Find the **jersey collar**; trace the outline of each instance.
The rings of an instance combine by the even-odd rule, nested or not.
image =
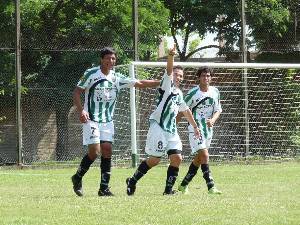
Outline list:
[[[105,79],[109,81],[112,81],[114,76],[115,72],[114,70],[110,70],[109,74],[107,75],[103,74],[100,67],[99,68],[99,75],[101,79]]]

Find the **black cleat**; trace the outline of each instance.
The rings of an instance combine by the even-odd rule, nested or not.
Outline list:
[[[76,175],[73,175],[71,178],[73,185],[73,189],[76,195],[79,196],[83,196],[82,183],[82,179],[80,179],[76,178]]]
[[[169,191],[171,192],[164,192],[163,195],[176,195],[177,193],[177,191],[173,190]]]
[[[128,178],[126,179],[127,189],[127,195],[130,195],[128,196],[134,195],[136,189],[136,185],[131,185],[130,182],[130,178]]]
[[[108,187],[107,189],[103,190],[99,189],[98,194],[98,196],[103,197],[101,196],[111,197],[109,196],[114,196],[114,195],[109,189]]]

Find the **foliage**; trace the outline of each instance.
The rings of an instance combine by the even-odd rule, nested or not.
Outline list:
[[[58,139],[56,153],[63,152],[68,135],[67,123],[69,110],[72,105],[71,93],[82,74],[88,68],[99,64],[99,50],[105,46],[113,46],[118,52],[118,64],[126,63],[133,58],[132,13],[132,0],[121,1],[117,0],[106,1],[100,0],[26,0],[20,1],[21,17],[21,41],[22,53],[21,57],[22,79],[23,91],[28,92],[27,100],[32,102],[36,98],[42,101],[45,107],[51,108],[56,112],[57,132]],[[167,10],[163,8],[160,1],[142,0],[139,6],[140,15],[139,26],[140,37],[144,37],[140,43],[140,59],[153,57],[161,37],[167,33],[168,26],[167,19]],[[14,1],[0,1],[1,10],[0,29],[1,33],[0,42],[7,46],[14,46],[15,25],[14,14]],[[15,94],[14,62],[12,53],[3,53],[4,57],[0,59],[0,67],[5,68],[0,74],[1,82],[5,88],[1,87],[0,91],[4,91],[6,98]],[[165,22],[158,22],[161,18]]]
[[[160,0],[139,0],[139,6],[138,10],[139,14],[138,22],[139,22],[138,28],[139,34],[138,46],[139,56],[140,60],[145,61],[154,60],[157,58],[157,54],[158,50],[157,49],[164,36],[169,33],[168,19],[169,11],[164,6]]]
[[[213,0],[209,1],[203,0],[191,0],[187,1],[175,0],[161,0],[170,11],[169,21],[172,34],[175,43],[177,43],[177,47],[181,61],[185,61],[193,54],[206,48],[220,48],[219,54],[227,54],[235,50],[239,50],[241,45],[241,0]],[[294,31],[295,24],[292,15],[299,10],[299,6],[295,1],[273,0],[246,0],[246,17],[249,28],[249,37],[253,38],[247,40],[248,47],[255,46],[260,50],[273,48],[274,44],[281,45],[281,49],[290,49],[298,43],[288,40]],[[190,53],[187,48],[190,36],[194,32],[198,34],[200,38],[204,37],[207,32],[212,32],[217,33],[217,40],[221,42],[221,46],[214,45],[196,49]],[[183,32],[183,46],[180,50],[176,35]],[[300,35],[300,29],[298,29],[296,34]],[[282,48],[282,43],[285,43],[285,48]]]
[[[105,46],[112,46],[118,50],[118,64],[127,63],[132,57],[133,52],[131,48],[133,46],[132,29],[132,0],[123,1],[113,0],[109,1],[97,0],[88,0],[84,1],[78,0],[66,1],[60,0],[56,1],[48,0],[26,0],[21,2],[22,58],[22,84],[27,85],[37,85],[39,82],[42,86],[55,87],[60,84],[72,88],[85,69],[93,64],[96,65],[99,63],[99,55],[97,51]],[[140,38],[139,49],[141,59],[148,59],[155,57],[157,48],[162,36],[166,34],[168,30],[168,21],[167,23],[168,11],[162,5],[161,1],[142,0],[139,4],[139,36]],[[9,43],[13,46],[14,44],[13,32],[4,32],[5,29],[14,29],[14,6],[13,2],[5,1],[0,4],[5,10],[1,12],[0,31],[7,35],[1,35],[0,40],[3,43]],[[8,82],[13,83],[13,72],[5,78],[10,80]],[[6,63],[13,62],[12,58],[6,58]],[[62,82],[67,76],[69,82]]]
[[[181,61],[185,61],[194,53],[202,49],[196,49],[192,54],[188,54],[188,50],[187,48],[189,40],[191,34],[196,33],[202,39],[208,31],[215,32],[217,31],[219,34],[219,38],[221,35],[228,34],[224,31],[231,32],[236,32],[238,26],[228,26],[236,23],[239,19],[238,14],[237,0],[231,1],[225,0],[220,5],[220,1],[215,0],[207,1],[193,0],[195,1],[163,0],[164,4],[170,11],[170,15],[169,20],[171,31],[174,41],[177,45],[177,47]],[[176,35],[182,32],[183,34],[183,46],[180,50]],[[217,46],[210,46],[213,47],[219,47]]]
[[[260,50],[271,50],[275,48],[276,43],[281,45],[281,49],[288,49],[288,47],[292,42],[290,39],[290,34],[294,31],[293,26],[293,19],[292,21],[293,10],[290,4],[284,1],[280,0],[267,0],[259,1],[255,0],[247,1],[247,21],[250,26],[250,36],[254,37],[253,44]],[[282,48],[282,43],[286,44],[284,48]],[[288,41],[283,39],[287,39],[288,35]]]
[[[13,1],[9,0],[0,0],[0,35],[0,47],[3,47],[10,48],[14,46],[13,40],[14,42],[15,31],[14,10],[15,10],[14,6]]]

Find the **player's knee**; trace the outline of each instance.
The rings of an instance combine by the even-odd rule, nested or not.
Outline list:
[[[170,156],[170,165],[175,167],[179,167],[180,163],[181,165],[182,160],[182,156],[180,155],[175,155],[177,156],[173,155],[175,156],[171,158]]]
[[[204,153],[201,158],[201,164],[207,164],[209,160],[209,155],[207,151],[205,152]]]
[[[111,158],[112,154],[112,146],[111,142],[101,142],[101,155],[105,158]]]
[[[159,164],[160,160],[160,158],[156,157],[149,157],[146,161],[147,164],[149,168],[151,168]]]
[[[199,151],[198,154],[195,155],[193,160],[193,164],[198,167],[201,165],[201,155]]]
[[[196,158],[197,162],[198,163],[203,164],[207,164],[209,160],[209,154],[207,149],[203,149],[199,151]]]
[[[174,149],[170,150],[167,153],[169,157],[170,161],[170,165],[173,166],[178,167],[180,164],[182,160],[182,158],[181,151]]]
[[[100,152],[100,148],[99,144],[92,144],[94,145],[89,145],[88,155],[91,160],[96,160],[96,159],[98,156]]]

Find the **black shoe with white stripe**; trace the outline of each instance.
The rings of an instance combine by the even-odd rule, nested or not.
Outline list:
[[[103,197],[107,197],[114,196],[114,195],[110,190],[108,187],[107,189],[103,190],[99,189],[98,194],[98,196]]]
[[[82,195],[83,197],[82,183],[82,179],[78,178],[76,175],[76,174],[71,177],[71,178],[73,185],[73,189],[76,195],[81,197]]]
[[[134,195],[136,189],[136,185],[134,185],[130,184],[130,178],[128,178],[126,179],[127,189],[127,195],[132,196],[130,195]]]
[[[168,192],[164,192],[163,195],[176,195],[177,193],[177,191],[173,190],[172,190]]]

